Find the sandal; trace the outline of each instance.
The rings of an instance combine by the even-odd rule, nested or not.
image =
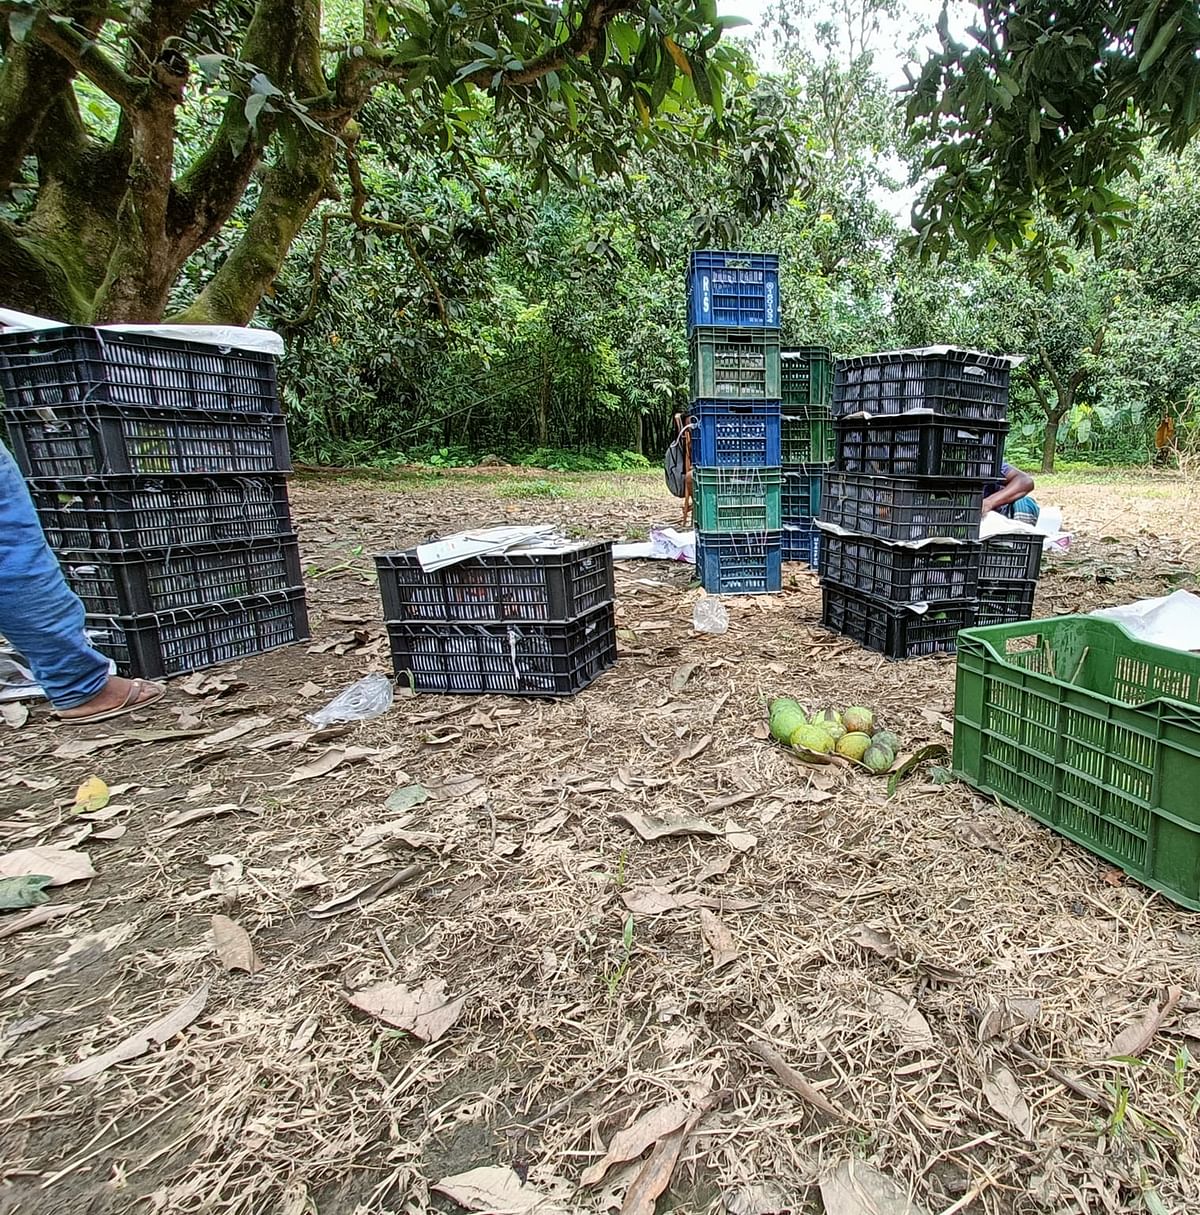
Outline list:
[[[86,703],[76,708],[61,711],[56,714],[60,722],[67,724],[84,724],[103,721],[126,715],[142,708],[147,707],[162,698],[166,690],[163,686],[140,679],[133,679],[123,702],[114,708],[88,712]]]

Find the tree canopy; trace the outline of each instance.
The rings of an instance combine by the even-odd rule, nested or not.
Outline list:
[[[1061,221],[1076,244],[1091,243],[1098,254],[1104,239],[1113,237],[1132,206],[1126,183],[1140,174],[1145,140],[1153,140],[1162,151],[1178,153],[1200,132],[1200,10],[1193,0],[981,0],[966,42],[954,37],[945,8],[937,25],[942,49],[927,58],[907,97],[907,118],[913,134],[925,146],[924,167],[934,175],[914,214],[916,250],[945,256],[956,241],[965,242],[972,252],[1033,246],[1046,264],[1050,243],[1038,221],[1039,211]]]
[[[0,219],[0,292],[13,305],[73,320],[154,320],[165,315],[173,288],[188,261],[235,223],[236,235],[178,315],[209,322],[245,322],[273,283],[302,225],[322,199],[343,198],[349,223],[378,228],[357,156],[362,110],[379,91],[392,92],[399,123],[419,143],[441,146],[469,180],[474,168],[457,150],[474,124],[488,122],[494,153],[529,167],[535,188],[619,175],[632,152],[660,143],[696,159],[743,134],[754,140],[755,116],[725,105],[727,84],[748,71],[748,60],[720,39],[734,19],[717,17],[714,0],[590,0],[493,5],[464,0],[377,0],[348,11],[323,12],[320,0],[232,0],[211,7],[192,0],[97,4],[94,0],[7,0],[0,79],[0,189],[13,197]],[[761,155],[765,179],[772,174],[774,148]]]

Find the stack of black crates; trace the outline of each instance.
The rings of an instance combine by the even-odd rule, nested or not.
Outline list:
[[[416,550],[379,554],[375,560],[394,669],[401,680],[419,692],[555,697],[572,695],[584,688],[617,661],[612,550],[609,542],[582,541],[541,546],[465,560],[429,572],[422,568]]]
[[[691,254],[687,279],[691,398],[693,488],[697,573],[702,585],[710,594],[741,594],[777,591],[781,589],[781,384],[778,256],[769,254],[707,250]]]
[[[837,361],[834,388],[836,466],[824,478],[820,518],[826,525],[821,562],[824,625],[894,659],[954,651],[960,628],[1029,618],[1041,555],[1042,536],[1006,535],[981,543],[979,536],[984,486],[999,479],[1007,427],[1010,363],[1007,358],[941,346],[927,350],[888,352]]]
[[[782,560],[804,563],[814,568],[818,566],[821,536],[817,524],[823,475],[830,468],[834,453],[834,437],[831,411],[833,364],[830,349],[821,345],[783,349],[781,357],[782,401],[781,440],[782,478]]]
[[[278,399],[275,358],[268,353],[150,334],[86,327],[0,333],[0,377],[10,449],[25,476],[46,537],[87,614],[87,631],[94,646],[114,660],[120,673],[154,678],[174,675],[258,653],[308,637],[308,624],[298,549],[288,505],[285,476],[291,469],[286,427]]]

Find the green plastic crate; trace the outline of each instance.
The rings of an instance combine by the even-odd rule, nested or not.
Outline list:
[[[1030,814],[1185,907],[1200,911],[1200,656],[1140,642],[1115,622],[1082,615],[962,631],[958,644],[953,770],[965,782]]]
[[[704,532],[742,532],[779,531],[781,526],[781,500],[782,478],[779,469],[693,469],[694,517],[696,528]]]
[[[697,327],[691,333],[689,345],[691,361],[691,395],[693,399],[715,400],[780,400],[780,346],[778,330],[741,328]]]
[[[782,349],[781,356],[782,398],[784,405],[808,405],[829,407],[832,400],[833,368],[832,352],[826,346],[803,346]]]
[[[781,422],[781,463],[785,465],[804,464],[825,464],[834,460],[835,438],[833,424],[828,408],[824,406],[804,407],[785,407]]]

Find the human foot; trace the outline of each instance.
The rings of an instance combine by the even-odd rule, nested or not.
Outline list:
[[[83,704],[57,712],[58,719],[66,723],[75,724],[107,720],[130,713],[154,703],[164,695],[165,690],[161,685],[138,679],[129,680],[118,676],[111,676],[100,692]]]

